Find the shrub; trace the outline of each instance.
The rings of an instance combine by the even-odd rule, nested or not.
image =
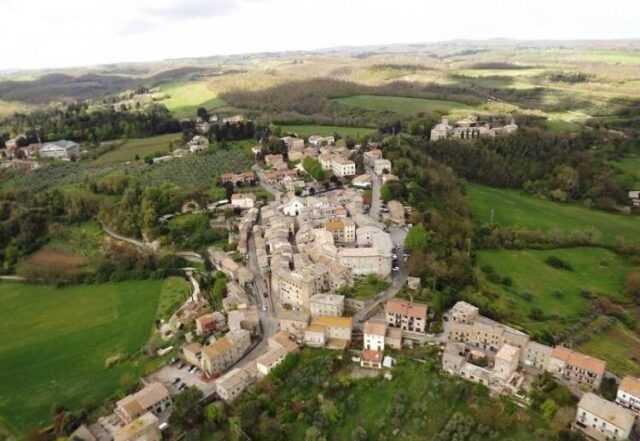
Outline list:
[[[510,287],[513,285],[513,281],[511,277],[505,276],[507,277],[502,278],[502,279],[501,283],[505,286]]]
[[[526,291],[524,291],[521,295],[524,301],[531,302],[532,298],[532,294]]]
[[[574,270],[572,266],[567,262],[564,261],[556,256],[549,256],[546,260],[545,258],[545,263],[554,268],[563,270],[572,271]]]

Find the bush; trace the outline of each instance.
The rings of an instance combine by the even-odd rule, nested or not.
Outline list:
[[[511,277],[505,276],[507,277],[502,278],[502,279],[501,283],[505,286],[510,287],[513,285],[513,281]]]
[[[546,264],[554,268],[564,270],[570,271],[574,271],[573,267],[567,262],[564,261],[556,256],[549,256],[545,261]]]

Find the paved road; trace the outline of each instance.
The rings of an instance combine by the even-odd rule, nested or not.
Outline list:
[[[380,177],[375,174],[372,168],[368,168],[367,173],[371,176],[372,180],[372,193],[371,206],[369,214],[371,218],[378,222],[380,221],[380,210],[381,202],[380,191],[382,184]]]
[[[273,186],[267,183],[264,175],[264,171],[259,165],[255,164],[252,168],[258,177],[260,186],[273,195],[276,201],[280,201],[283,194],[280,190]]]
[[[398,227],[391,227],[389,232],[397,252],[400,271],[392,273],[392,284],[388,289],[376,295],[374,302],[366,308],[356,313],[353,317],[354,328],[358,329],[362,328],[364,322],[370,315],[374,314],[376,310],[381,304],[394,297],[404,286],[407,280],[408,274],[405,262],[403,258],[404,247],[404,240],[406,236],[406,231]]]
[[[278,331],[278,322],[274,313],[273,300],[268,286],[268,282],[259,270],[254,237],[250,236],[248,243],[248,257],[247,264],[249,269],[255,276],[251,291],[249,294],[251,299],[258,305],[260,321],[262,330],[261,340],[251,351],[247,353],[237,365],[238,367],[242,367],[254,361],[261,355],[268,351],[268,339]]]

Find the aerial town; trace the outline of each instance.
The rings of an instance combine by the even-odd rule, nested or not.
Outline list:
[[[560,1],[514,2],[500,8],[464,0],[456,6],[407,0],[401,4],[338,2],[165,0],[161,2],[59,2],[49,5],[23,0],[6,5],[4,64],[0,71],[0,441],[640,441],[640,87],[640,48],[634,2],[597,9],[588,1],[575,8]],[[267,22],[279,23],[258,35]]]

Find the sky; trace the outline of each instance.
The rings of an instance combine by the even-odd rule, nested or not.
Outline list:
[[[640,38],[640,0],[395,0],[63,0],[0,0],[0,14],[3,24],[0,36],[0,70],[68,67],[124,62],[140,62],[174,58],[291,50],[304,50],[343,46],[444,41],[454,39],[601,39]]]

